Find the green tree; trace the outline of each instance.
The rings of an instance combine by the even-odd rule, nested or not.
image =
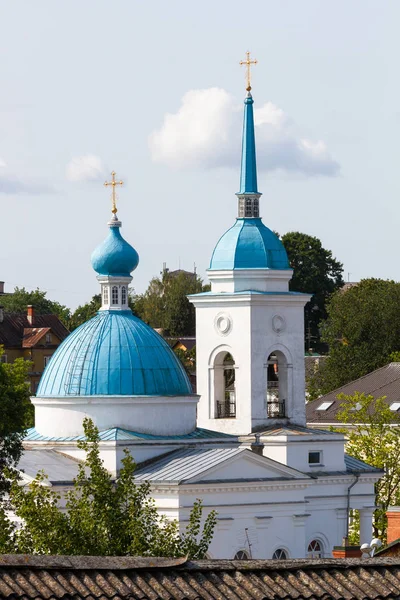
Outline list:
[[[46,297],[47,292],[43,291],[38,288],[30,292],[23,288],[16,287],[13,293],[4,295],[1,298],[1,303],[6,312],[21,313],[26,313],[27,307],[28,305],[32,305],[38,314],[56,314],[66,327],[68,327],[70,316],[70,310],[65,306],[55,301],[51,301]]]
[[[386,540],[387,519],[385,514],[389,506],[398,504],[400,500],[400,416],[392,411],[385,401],[385,397],[378,398],[358,392],[353,395],[339,394],[338,398],[343,401],[337,418],[351,427],[349,431],[344,431],[348,438],[346,452],[352,456],[365,462],[370,465],[384,470],[383,477],[375,484],[376,500],[376,505],[380,507],[375,511],[374,520],[374,537]],[[370,540],[361,540],[362,544]]]
[[[305,306],[305,331],[306,349],[320,347],[320,337],[319,324],[321,320],[326,319],[327,315],[326,308],[327,302],[332,294],[343,286],[343,265],[333,257],[332,252],[324,248],[319,238],[298,232],[288,232],[281,239],[287,252],[290,264],[294,271],[289,286],[290,290],[313,294],[311,301]]]
[[[83,305],[78,306],[78,307],[72,314],[70,319],[69,326],[70,331],[75,329],[88,320],[97,314],[101,306],[101,295],[97,294],[92,297],[91,301]]]
[[[186,296],[190,294],[194,294],[209,290],[209,286],[204,286],[201,279],[196,275],[184,272],[174,273],[165,270],[160,277],[153,278],[144,294],[136,297],[134,303],[136,314],[151,326],[155,328],[162,328],[169,336],[183,336],[195,335],[195,309]]]
[[[400,283],[378,279],[366,279],[344,292],[340,291],[333,295],[327,306],[328,317],[322,326],[322,339],[329,345],[330,351],[322,369],[317,373],[313,387],[316,391],[315,395],[329,392],[390,362],[392,353],[400,351]]]
[[[86,441],[78,442],[78,447],[86,453],[86,460],[78,466],[78,473],[72,489],[66,493],[66,511],[60,511],[61,495],[53,488],[46,485],[46,477],[42,471],[27,488],[21,487],[15,479],[10,490],[10,504],[15,514],[22,519],[21,528],[17,529],[7,519],[4,502],[0,516],[0,525],[6,533],[0,534],[0,552],[45,554],[133,556],[188,556],[192,558],[204,558],[211,541],[216,523],[216,513],[211,511],[202,525],[202,501],[196,501],[190,515],[189,522],[184,532],[180,533],[178,523],[159,514],[151,497],[148,482],[136,486],[134,478],[135,463],[127,450],[119,476],[115,482],[104,466],[99,453],[99,437],[98,430],[89,419],[85,419],[84,426]]]
[[[196,372],[196,348],[195,346],[190,350],[184,350],[180,348],[174,349],[175,353],[183,365],[186,371],[189,375]]]
[[[22,450],[22,441],[26,426],[31,425],[33,410],[29,397],[28,373],[31,367],[31,363],[20,358],[11,363],[0,363],[0,496],[8,488],[5,476],[5,470],[15,467],[20,458]],[[0,346],[0,355],[4,352]]]

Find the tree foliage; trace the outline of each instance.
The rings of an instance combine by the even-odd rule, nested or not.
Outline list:
[[[135,464],[127,449],[122,461],[123,466],[116,482],[105,468],[99,454],[99,433],[90,419],[84,419],[85,441],[78,442],[78,447],[86,453],[86,460],[81,463],[72,489],[65,494],[65,510],[60,510],[61,495],[46,483],[47,478],[43,472],[39,473],[27,489],[19,485],[17,479],[13,481],[10,492],[10,504],[14,512],[23,522],[19,529],[7,520],[5,503],[0,511],[0,552],[48,554],[123,556],[188,556],[192,558],[204,558],[211,541],[216,523],[216,513],[211,511],[202,525],[202,505],[200,499],[195,502],[185,531],[180,532],[178,523],[159,514],[150,493],[150,488],[147,482],[136,486],[134,478]]]
[[[51,301],[46,297],[47,292],[43,291],[38,288],[32,291],[28,291],[24,288],[15,287],[13,294],[6,294],[1,297],[1,303],[6,312],[21,313],[26,313],[28,305],[32,305],[38,314],[56,314],[66,327],[68,327],[70,316],[70,310],[65,306],[55,301]]]
[[[136,313],[139,317],[153,327],[163,329],[168,336],[189,336],[195,334],[195,309],[186,296],[209,290],[209,286],[204,286],[201,279],[196,275],[184,272],[172,273],[166,270],[159,276],[151,280],[147,290],[143,295],[136,296],[134,305]]]
[[[289,232],[282,236],[282,242],[287,252],[290,264],[293,269],[293,277],[289,284],[290,290],[313,294],[311,301],[305,306],[305,332],[307,349],[320,346],[319,322],[327,317],[326,307],[327,302],[332,294],[343,286],[343,265],[333,257],[332,252],[324,248],[319,238],[298,232]]]
[[[317,395],[327,393],[390,362],[393,353],[400,351],[400,283],[376,279],[366,279],[344,292],[340,291],[333,295],[327,306],[328,317],[323,326],[323,340],[329,344],[330,352],[322,368],[316,376],[317,380],[314,386]]]
[[[0,363],[0,495],[8,488],[4,470],[12,468],[18,463],[22,450],[22,441],[26,426],[30,424],[32,418],[33,410],[29,397],[28,373],[31,368],[31,363],[20,358],[11,363]],[[4,352],[0,346],[0,355]]]
[[[343,401],[338,416],[339,421],[351,426],[350,430],[345,432],[348,438],[346,452],[352,456],[365,462],[370,465],[384,470],[383,477],[375,484],[376,500],[376,505],[380,507],[375,511],[374,522],[374,537],[378,537],[384,541],[386,539],[387,519],[385,514],[389,506],[398,504],[400,500],[400,416],[393,412],[385,401],[385,397],[378,398],[358,392],[353,395],[339,394],[338,398]],[[370,540],[361,540],[362,544]]]
[[[101,294],[97,294],[92,297],[91,301],[83,305],[78,306],[78,307],[72,314],[70,319],[69,326],[70,331],[75,329],[96,315],[99,310],[101,306]]]

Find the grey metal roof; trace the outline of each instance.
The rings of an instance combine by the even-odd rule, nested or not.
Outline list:
[[[30,450],[23,453],[17,468],[21,470],[30,477],[34,478],[40,469],[47,474],[49,482],[53,484],[71,482],[77,476],[78,470],[78,462],[72,458],[59,453],[54,450],[41,450]]]
[[[282,435],[333,435],[337,436],[339,433],[326,430],[322,430],[300,426],[295,425],[283,426],[277,426],[275,425],[268,428],[260,428],[261,435],[275,436]]]
[[[400,401],[400,363],[391,363],[326,394],[315,400],[306,404],[306,419],[308,424],[320,423],[322,425],[325,423],[339,423],[336,415],[340,410],[340,406],[343,401],[337,399],[338,394],[352,395],[356,392],[364,393],[367,395],[371,395],[376,398],[386,396],[386,402],[390,404],[395,401]],[[321,411],[317,408],[324,402],[332,402],[331,406],[326,410]],[[394,420],[398,419],[398,414],[394,412],[393,417]]]
[[[0,598],[26,600],[44,598],[50,600],[72,598],[130,600],[281,600],[299,599],[316,600],[393,600],[400,597],[400,560],[396,558],[346,559],[251,560],[245,561],[219,560],[185,561],[185,559],[142,558],[130,557],[94,557],[3,555],[0,559]]]
[[[118,427],[114,427],[100,432],[99,435],[101,441],[118,441],[141,440],[167,441],[201,439],[215,439],[236,440],[237,436],[232,435],[200,428],[196,428],[193,432],[183,435],[164,436],[160,435],[155,435],[126,430]],[[27,430],[24,441],[50,441],[65,442],[82,440],[86,439],[84,435],[65,437],[54,437],[42,435],[34,427]]]
[[[376,473],[383,473],[383,470],[372,466],[362,461],[347,454],[345,454],[345,462],[346,468],[348,472],[357,473],[369,472]]]
[[[203,448],[183,449],[177,450],[152,461],[138,468],[135,474],[136,481],[168,482],[181,483],[188,480],[233,457],[244,452],[250,452],[247,449],[235,447],[237,448],[219,448],[207,449]]]

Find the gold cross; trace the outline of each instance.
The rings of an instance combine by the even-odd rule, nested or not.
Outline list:
[[[255,59],[250,61],[250,51],[246,52],[246,60],[242,61],[240,61],[240,65],[246,65],[247,71],[246,77],[247,81],[247,86],[246,90],[250,92],[251,88],[251,65],[255,65],[259,62]]]
[[[112,187],[112,197],[111,195],[112,201],[112,213],[115,214],[117,213],[116,200],[116,192],[115,187],[118,185],[123,185],[123,181],[116,181],[115,178],[116,173],[114,171],[111,173],[112,177],[112,181],[110,182],[105,182],[104,185],[106,187],[111,185]]]

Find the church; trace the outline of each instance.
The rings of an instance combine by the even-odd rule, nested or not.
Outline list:
[[[306,427],[304,355],[304,307],[311,296],[288,290],[292,272],[283,244],[261,219],[261,194],[258,189],[252,93],[249,77],[244,109],[240,186],[237,196],[237,217],[215,246],[207,273],[212,291],[189,296],[196,310],[197,394],[193,392],[185,370],[168,344],[159,334],[132,313],[128,305],[128,287],[140,260],[137,251],[123,238],[115,201],[115,172],[112,179],[113,206],[106,239],[92,254],[92,264],[101,289],[102,305],[97,315],[82,325],[63,341],[46,367],[33,402],[35,410],[35,427],[29,430],[24,442],[25,452],[20,462],[24,480],[28,483],[40,468],[47,472],[50,484],[67,489],[76,473],[76,462],[83,457],[76,443],[83,436],[83,418],[90,417],[100,431],[101,456],[107,469],[116,477],[126,448],[137,462],[136,481],[149,481],[159,511],[184,525],[195,500],[201,497],[206,512],[216,509],[218,522],[209,551],[210,558],[278,558],[329,557],[348,535],[349,508],[359,510],[361,543],[370,542],[375,505],[374,486],[382,472],[346,455],[344,435]],[[246,63],[248,71],[251,63],[248,54]]]

